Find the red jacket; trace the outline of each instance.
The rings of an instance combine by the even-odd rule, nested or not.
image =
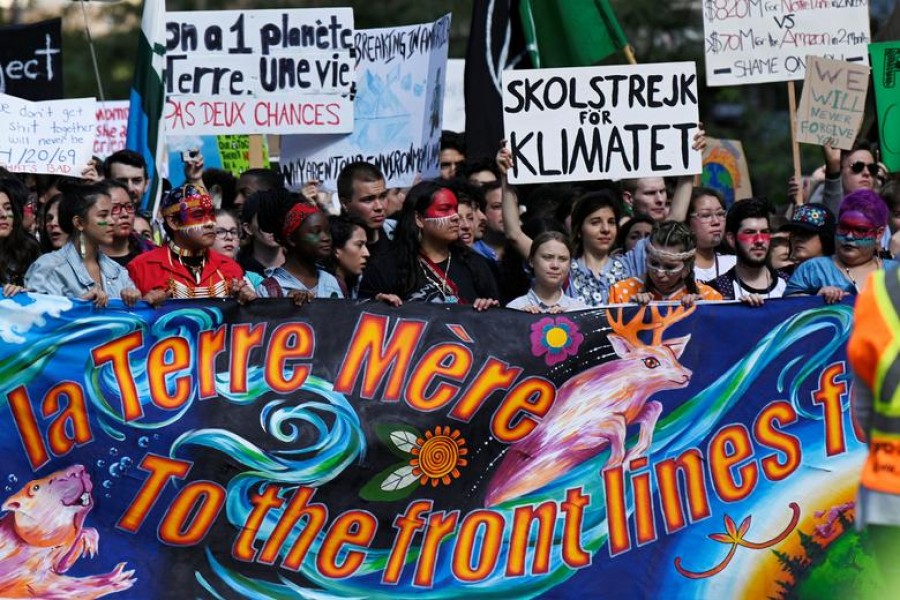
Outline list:
[[[243,270],[235,261],[213,250],[208,251],[206,262],[198,285],[190,271],[175,257],[166,245],[142,254],[132,260],[127,267],[130,276],[143,295],[154,289],[172,290],[177,289],[197,290],[196,297],[223,297],[231,295],[231,280],[243,278]],[[175,297],[191,297],[179,295],[175,293]],[[222,287],[224,283],[224,293]]]

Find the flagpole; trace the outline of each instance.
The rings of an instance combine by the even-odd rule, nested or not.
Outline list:
[[[629,64],[636,65],[637,63],[633,48],[629,43],[622,49]]]

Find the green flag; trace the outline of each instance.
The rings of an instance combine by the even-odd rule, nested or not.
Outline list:
[[[520,11],[530,56],[534,67],[541,68],[588,66],[595,64],[612,54],[627,47],[628,41],[607,0],[521,0]]]
[[[881,159],[891,173],[900,172],[900,119],[900,60],[900,40],[872,44],[868,46],[871,62],[879,131]]]

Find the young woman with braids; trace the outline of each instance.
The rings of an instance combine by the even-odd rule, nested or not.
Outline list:
[[[9,296],[23,290],[25,273],[31,265],[41,254],[41,249],[37,241],[26,232],[23,223],[21,207],[24,203],[19,201],[15,198],[18,188],[7,184],[7,180],[0,178],[0,280],[3,296]]]
[[[103,184],[60,183],[63,197],[58,208],[60,226],[69,237],[68,241],[61,249],[42,256],[33,263],[25,275],[25,287],[31,291],[92,301],[96,307],[105,307],[110,298],[121,298],[127,305],[132,306],[142,297],[125,269],[100,251],[100,246],[112,243],[114,226],[111,216],[112,201]]]
[[[285,260],[282,265],[273,269],[257,288],[257,294],[261,297],[292,297],[297,305],[314,298],[345,298],[336,278],[318,265],[330,258],[332,247],[331,235],[327,216],[316,206],[300,200],[298,196],[284,189],[274,189],[258,193],[259,201],[257,217],[261,231],[273,233],[276,241],[285,249]]]
[[[375,257],[365,271],[360,287],[360,297],[388,300],[383,295],[395,295],[405,302],[414,301],[469,304],[479,311],[498,305],[499,292],[487,261],[458,241],[459,233],[458,201],[455,195],[446,185],[433,181],[425,181],[414,186],[408,193],[398,221],[393,248],[390,252]]]
[[[694,259],[696,251],[696,244],[693,234],[685,224],[674,221],[665,221],[654,226],[646,248],[646,278],[633,277],[615,283],[609,291],[609,304],[616,304],[632,302],[643,305],[656,301],[680,301],[683,306],[692,306],[697,300],[722,301],[722,296],[712,288],[695,280],[694,271]]]

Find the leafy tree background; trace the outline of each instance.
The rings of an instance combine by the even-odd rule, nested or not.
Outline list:
[[[755,194],[780,203],[786,201],[786,183],[793,170],[787,104],[787,85],[783,83],[719,88],[709,88],[705,85],[703,52],[704,43],[700,0],[611,0],[614,9],[635,50],[638,62],[696,61],[700,83],[700,110],[708,135],[742,140],[748,159]],[[127,98],[131,81],[140,24],[141,3],[137,0],[79,2],[54,0],[0,0],[0,6],[8,6],[2,15],[4,23],[18,19],[27,22],[61,14],[64,19],[64,76],[67,97],[99,96],[84,30],[83,8],[88,12],[106,97],[110,99]],[[326,7],[350,6],[354,9],[356,26],[360,28],[386,27],[431,21],[448,12],[453,12],[450,57],[464,58],[473,0],[167,0],[167,10],[199,10]],[[894,7],[894,0],[870,0],[873,38],[883,30]],[[801,144],[804,171],[811,171],[822,162],[820,150],[814,146]],[[899,34],[882,32],[882,39],[897,39]],[[624,62],[624,56],[615,56],[609,62]],[[871,124],[871,117],[862,130],[865,134]],[[801,86],[797,83],[798,100]]]

